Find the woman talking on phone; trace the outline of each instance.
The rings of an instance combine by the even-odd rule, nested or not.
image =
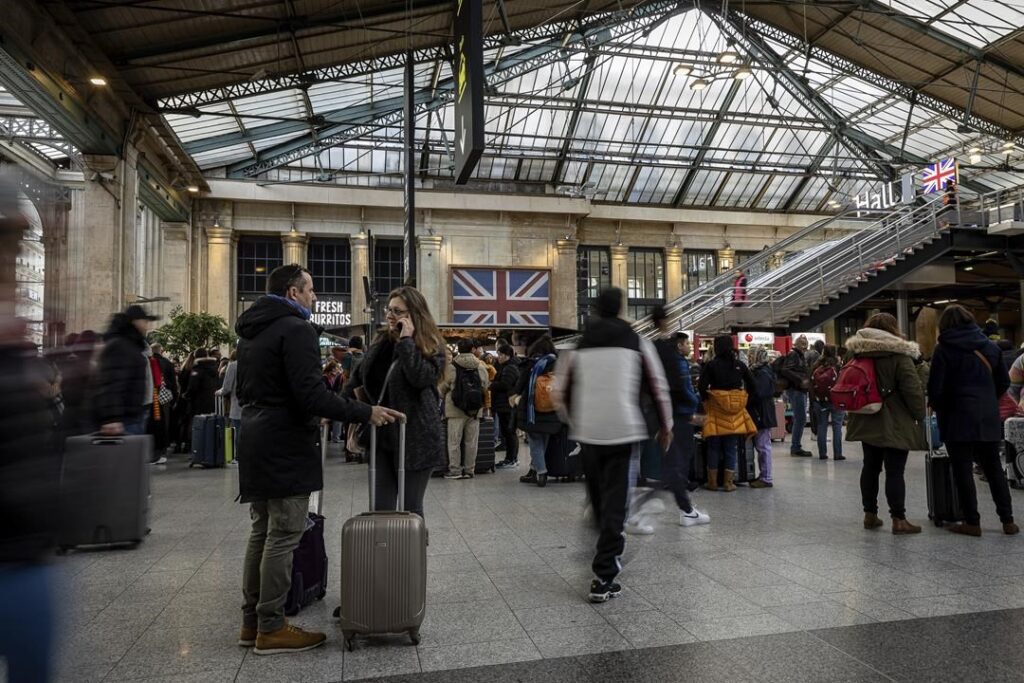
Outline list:
[[[391,291],[386,312],[387,331],[376,338],[345,388],[345,393],[354,393],[360,400],[394,409],[407,415],[405,510],[422,515],[425,492],[432,471],[447,463],[437,389],[444,366],[444,342],[421,293],[413,287],[403,286]],[[398,423],[379,429],[377,441],[375,510],[397,510]]]

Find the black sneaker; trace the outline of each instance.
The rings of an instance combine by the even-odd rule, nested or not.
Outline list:
[[[510,461],[506,459],[499,462],[494,466],[498,469],[503,469],[512,468],[516,467],[518,463],[514,461]]]
[[[472,479],[474,478],[474,474],[471,472],[464,472],[457,478],[461,480]]]
[[[603,603],[620,595],[622,591],[621,585],[615,582],[604,582],[594,578],[591,584],[589,596],[590,603]]]
[[[802,450],[791,451],[791,457],[811,457],[814,455],[809,451],[805,450],[801,449]]]
[[[538,480],[536,471],[532,469],[526,474],[520,477],[520,482],[525,483],[529,483],[536,484]]]
[[[843,461],[847,459],[845,456],[841,455],[836,455],[838,456],[834,456],[834,460],[837,461]]]

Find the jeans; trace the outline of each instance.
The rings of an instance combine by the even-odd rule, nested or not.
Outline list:
[[[595,576],[602,581],[611,582],[621,570],[620,559],[625,547],[624,525],[626,520],[629,501],[630,477],[630,462],[639,454],[639,444],[628,444],[613,446],[598,446],[582,444],[582,460],[588,494],[599,528],[599,534],[592,566]]]
[[[772,454],[771,429],[762,429],[757,431],[753,439],[753,445],[758,457],[759,478],[766,483],[772,483]]]
[[[127,435],[146,435],[148,414],[147,413],[143,413],[133,418],[125,418],[123,422],[124,433]]]
[[[538,474],[545,474],[547,471],[545,455],[546,451],[551,435],[542,433],[528,433],[528,438],[532,469]]]
[[[807,422],[807,393],[797,390],[787,390],[787,397],[790,403],[793,415],[791,452],[795,453],[802,450],[802,440],[803,432]]]
[[[709,471],[718,472],[720,460],[724,461],[725,469],[735,471],[737,467],[738,450],[742,436],[735,435],[707,437],[707,463]]]
[[[947,442],[946,447],[951,459],[953,478],[966,524],[978,526],[980,521],[973,468],[976,461],[982,468],[1000,519],[1004,523],[1013,522],[1012,501],[1004,470],[1000,461],[998,442]]]
[[[812,407],[817,417],[817,432],[818,454],[820,458],[827,458],[828,451],[827,446],[828,427],[831,422],[833,443],[833,456],[837,459],[842,456],[842,427],[846,415],[844,411],[835,409],[831,404],[813,400]]]
[[[28,564],[0,568],[0,657],[6,658],[8,680],[12,682],[45,683],[51,680],[55,614],[52,595],[53,567],[43,564]]]
[[[270,633],[281,629],[285,623],[284,606],[291,586],[293,554],[305,530],[309,503],[309,494],[250,503],[252,526],[244,563],[243,576],[243,625],[248,628],[256,627],[260,633]]]
[[[501,438],[506,451],[505,460],[511,462],[518,462],[519,440],[516,432],[514,420],[510,412],[503,412],[501,413],[495,413],[496,428],[500,428]]]
[[[876,446],[863,442],[864,461],[860,482],[864,512],[878,514],[879,477],[884,466],[886,474],[885,493],[892,519],[905,519],[905,487],[904,472],[908,456],[908,451]]]
[[[470,474],[474,472],[478,449],[480,420],[475,417],[452,417],[447,419],[447,444],[449,459],[449,473],[458,474],[463,471]],[[466,456],[463,463],[463,450]]]
[[[345,425],[340,421],[332,421],[330,433],[330,439],[335,442],[343,442],[343,435],[345,432]]]
[[[673,429],[673,440],[663,460],[664,475],[666,487],[673,493],[678,508],[684,512],[689,513],[693,509],[688,490],[688,477],[695,450],[694,435],[694,426],[687,416],[676,416]]]
[[[397,509],[398,495],[398,475],[396,465],[396,460],[393,456],[378,451],[377,460],[374,511],[391,511]],[[424,508],[425,493],[431,474],[431,469],[412,471],[406,470],[405,475],[404,510],[414,513],[425,519]]]

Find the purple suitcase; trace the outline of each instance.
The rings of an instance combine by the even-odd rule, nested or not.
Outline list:
[[[312,525],[307,528],[293,554],[292,581],[285,605],[285,615],[294,616],[303,608],[323,598],[326,594],[328,578],[328,559],[324,537],[325,519],[322,514],[322,505],[323,491],[312,494],[314,511],[307,513]],[[326,463],[327,437],[327,427],[322,425],[320,443],[322,464]]]

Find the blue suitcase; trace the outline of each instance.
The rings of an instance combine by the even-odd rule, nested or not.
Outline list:
[[[192,447],[190,467],[197,466],[205,468],[223,467],[225,463],[225,455],[224,451],[226,420],[222,415],[207,414],[194,416],[192,424]]]

